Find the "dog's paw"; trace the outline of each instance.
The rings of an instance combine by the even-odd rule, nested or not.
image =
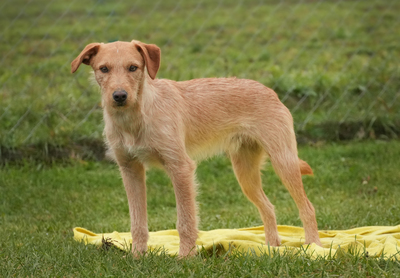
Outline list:
[[[271,237],[267,239],[266,240],[266,245],[268,245],[272,247],[277,247],[281,245],[281,241],[279,237],[280,236],[275,236]]]
[[[131,252],[134,258],[138,259],[139,258],[146,255],[147,249],[147,244],[145,243],[146,244],[133,243]]]
[[[305,244],[310,244],[314,243],[319,246],[322,247],[322,244],[319,238],[315,238],[311,240],[307,240],[306,239]]]
[[[180,248],[178,257],[180,258],[184,258],[191,257],[195,256],[197,253],[196,247],[195,246],[193,247],[182,247]]]

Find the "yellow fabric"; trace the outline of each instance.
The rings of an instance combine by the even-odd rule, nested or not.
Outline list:
[[[339,256],[347,252],[358,253],[368,252],[369,256],[379,257],[383,255],[386,258],[400,258],[400,225],[396,226],[379,226],[363,227],[346,230],[320,230],[319,234],[323,247],[312,244],[308,246],[304,244],[304,232],[303,228],[288,226],[278,226],[278,230],[282,243],[280,247],[269,247],[265,245],[265,239],[263,226],[239,229],[220,229],[208,231],[200,231],[198,239],[196,243],[198,249],[215,250],[224,252],[229,251],[250,252],[257,255],[264,254],[272,254],[272,250],[282,253],[286,253],[289,251],[300,251],[309,255],[313,258],[330,256]],[[96,234],[83,228],[78,227],[73,229],[74,233],[74,239],[78,241],[82,241],[86,244],[102,245],[104,241],[110,243],[123,250],[130,250],[132,238],[130,233],[121,233],[117,232],[100,234]],[[148,244],[149,250],[163,251],[171,255],[177,255],[179,248],[179,236],[177,230],[164,230],[166,231],[151,232]]]

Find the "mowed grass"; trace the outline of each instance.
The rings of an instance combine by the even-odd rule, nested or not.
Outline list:
[[[400,58],[398,39],[400,35],[399,19],[400,2],[396,0],[338,1],[216,1],[212,0],[114,1],[76,1],[16,0],[1,2],[0,7],[0,133],[0,147],[19,148],[33,144],[39,145],[52,144],[67,146],[81,140],[101,140],[102,126],[99,91],[88,80],[90,69],[84,66],[74,75],[70,75],[70,63],[88,43],[135,39],[159,45],[162,50],[162,62],[158,77],[180,80],[204,77],[219,77],[234,76],[256,80],[274,89],[293,113],[297,131],[322,124],[361,121],[368,130],[378,122],[388,135],[393,129],[400,130],[399,116],[400,106],[399,95],[400,83],[398,62]],[[375,136],[367,130],[361,137]]]
[[[398,277],[400,273],[400,262],[395,260],[390,261],[361,255],[349,255],[334,259],[312,260],[306,257],[281,256],[269,257],[211,255],[204,252],[193,258],[181,260],[165,255],[152,255],[136,260],[123,252],[113,249],[106,251],[93,246],[86,246],[73,240],[72,227],[80,226],[96,232],[128,231],[130,227],[127,200],[117,168],[112,164],[87,161],[71,161],[64,165],[42,165],[38,163],[27,162],[22,166],[4,166],[0,171],[0,277],[18,276],[45,277],[161,277],[165,276],[184,277],[245,277],[262,276],[293,277],[297,276],[320,277]],[[303,178],[307,193],[316,209],[319,229],[345,229],[369,225],[398,225],[400,221],[400,174],[399,169],[400,141],[374,141],[345,144],[325,144],[299,148],[299,156],[310,163],[316,176]],[[198,198],[201,220],[200,229],[237,228],[253,226],[262,224],[256,209],[243,195],[236,181],[227,157],[219,157],[200,164],[197,172],[200,185]],[[150,170],[147,177],[149,231],[175,229],[176,215],[174,195],[171,183],[164,173],[158,170]],[[271,165],[267,163],[263,172],[264,191],[275,206],[279,224],[301,226],[295,204],[284,187],[273,172]]]

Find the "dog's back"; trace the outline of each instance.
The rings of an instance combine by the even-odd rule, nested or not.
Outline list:
[[[180,117],[178,125],[183,125],[185,136],[185,142],[188,153],[193,157],[199,159],[208,157],[218,153],[237,149],[244,141],[257,142],[261,138],[267,136],[278,139],[277,144],[293,145],[293,121],[290,112],[280,101],[276,93],[262,84],[253,80],[232,78],[205,78],[179,82],[163,79],[157,80],[156,84],[164,89],[163,95],[159,96],[163,102],[165,101],[173,106],[178,105],[175,109],[171,106],[171,110],[183,110],[179,113]],[[277,133],[289,133],[283,137],[288,141],[281,141]],[[176,98],[175,102],[170,100]]]

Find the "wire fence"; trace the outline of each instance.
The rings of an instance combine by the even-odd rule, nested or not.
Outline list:
[[[313,140],[325,140],[397,137],[400,132],[400,43],[400,1],[363,0],[355,1],[341,0],[239,1],[215,0],[177,1],[117,1],[5,0],[0,3],[0,132],[0,148],[5,149],[18,149],[45,145],[66,146],[88,142],[101,145],[103,125],[99,91],[88,79],[91,69],[82,67],[75,76],[69,73],[69,64],[88,43],[135,39],[158,45],[162,51],[162,63],[158,77],[179,80],[206,77],[219,77],[234,76],[256,80],[274,89],[293,113],[297,133]]]

